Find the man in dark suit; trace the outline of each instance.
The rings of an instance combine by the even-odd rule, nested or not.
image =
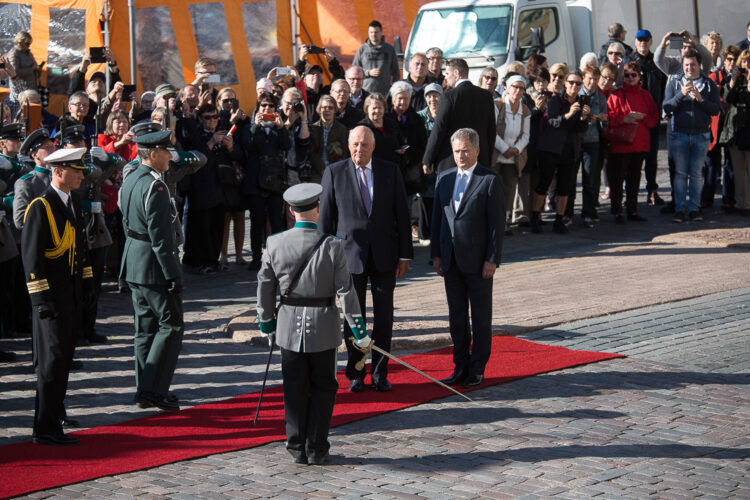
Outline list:
[[[482,382],[485,366],[490,357],[492,329],[492,293],[493,277],[500,262],[505,219],[502,180],[497,174],[476,162],[480,151],[478,134],[473,130],[464,128],[455,132],[450,139],[456,167],[443,172],[437,179],[434,198],[431,241],[431,254],[436,272],[444,277],[449,313],[450,334],[454,345],[453,359],[455,366],[454,373],[443,382],[450,384],[462,383],[466,387],[478,386]],[[469,328],[469,304],[471,308],[471,332]]]
[[[33,342],[34,362],[37,378],[35,410],[32,439],[34,443],[61,446],[78,444],[78,438],[63,433],[63,427],[77,427],[79,423],[67,417],[63,402],[65,397],[75,346],[75,338],[81,326],[82,307],[94,297],[93,274],[89,259],[80,201],[73,192],[79,188],[84,176],[84,148],[59,150],[47,156],[46,161],[52,171],[51,183],[43,195],[33,200],[27,208],[21,238],[22,257],[27,286],[33,307]]]
[[[479,134],[479,163],[491,167],[491,155],[494,147],[496,131],[495,109],[491,93],[474,85],[468,78],[468,65],[464,59],[452,59],[447,64],[445,78],[452,90],[448,91],[440,101],[434,127],[429,137],[422,162],[425,174],[431,173],[436,165],[439,173],[454,166],[450,145],[448,140],[454,132],[461,128],[472,128]]]
[[[323,189],[321,200],[320,231],[335,235],[342,240],[348,268],[351,272],[363,316],[365,312],[365,295],[368,280],[371,284],[374,318],[371,336],[376,346],[390,351],[393,319],[393,296],[396,279],[403,277],[409,268],[409,261],[413,256],[410,222],[404,185],[398,166],[389,162],[371,158],[376,142],[373,134],[366,126],[358,126],[350,132],[348,142],[351,158],[329,165],[325,170],[322,181]],[[350,392],[361,392],[364,388],[364,370],[357,370],[355,366],[362,354],[351,342],[352,332],[345,325],[344,333],[348,354],[346,374],[350,381]],[[377,391],[390,391],[391,386],[387,379],[387,358],[373,351],[371,372],[372,384]]]

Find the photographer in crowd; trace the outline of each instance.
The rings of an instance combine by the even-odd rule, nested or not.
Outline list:
[[[270,222],[271,234],[284,230],[283,215],[283,202],[282,195],[287,185],[287,173],[286,160],[287,152],[292,149],[290,134],[279,112],[275,96],[270,93],[262,93],[258,98],[254,114],[253,123],[245,125],[241,134],[241,141],[245,156],[245,164],[242,188],[242,193],[249,202],[251,225],[251,243],[252,259],[247,270],[254,271],[260,270],[262,249],[266,235],[266,221]],[[303,113],[305,107],[303,103],[301,107]]]

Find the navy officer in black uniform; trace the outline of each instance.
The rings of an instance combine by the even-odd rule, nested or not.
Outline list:
[[[45,159],[52,169],[51,184],[44,194],[31,202],[26,213],[22,234],[22,256],[27,285],[33,308],[33,336],[37,387],[32,440],[38,444],[65,445],[78,444],[78,439],[63,433],[63,427],[77,427],[79,423],[67,418],[63,402],[66,393],[69,373],[75,347],[75,337],[81,325],[81,309],[93,293],[93,274],[88,258],[88,252],[80,201],[73,192],[79,187],[83,179],[85,148],[57,150]]]

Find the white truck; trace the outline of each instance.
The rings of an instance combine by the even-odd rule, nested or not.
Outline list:
[[[746,35],[746,26],[750,16],[747,0],[681,0],[655,1],[629,0],[445,0],[425,4],[419,10],[411,31],[405,53],[405,61],[415,52],[423,52],[432,47],[441,47],[446,58],[459,57],[466,60],[470,68],[470,78],[475,82],[482,69],[492,65],[503,75],[505,65],[512,61],[525,61],[533,51],[543,52],[550,64],[565,61],[572,67],[577,67],[581,56],[590,50],[598,54],[600,46],[608,40],[607,29],[612,22],[620,22],[627,30],[626,43],[633,47],[636,32],[642,28],[650,30],[657,45],[666,32],[687,30],[700,35],[712,30],[723,34],[725,45],[738,42]]]

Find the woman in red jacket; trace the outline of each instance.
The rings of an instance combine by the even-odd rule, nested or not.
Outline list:
[[[98,146],[103,148],[107,153],[115,153],[121,156],[128,162],[134,159],[137,155],[137,146],[133,141],[134,135],[129,132],[130,125],[128,114],[121,110],[114,110],[108,117],[106,123],[106,129],[104,134],[99,134],[98,139]]]
[[[637,124],[637,131],[632,143],[610,141],[610,158],[608,166],[608,177],[610,188],[611,212],[615,217],[615,223],[624,224],[626,220],[622,213],[623,180],[626,180],[626,200],[627,220],[638,221],[645,221],[645,218],[637,214],[637,197],[640,183],[641,169],[645,156],[650,150],[650,129],[658,125],[659,117],[657,107],[649,92],[641,87],[641,66],[635,62],[629,62],[623,68],[623,86],[611,94],[607,100],[609,127],[616,127],[628,124]]]

